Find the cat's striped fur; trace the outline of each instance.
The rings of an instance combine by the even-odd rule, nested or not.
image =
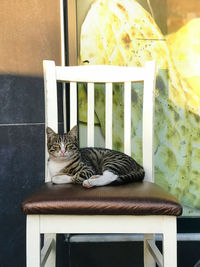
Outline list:
[[[134,159],[123,153],[116,151],[103,148],[83,148],[79,149],[78,144],[78,129],[76,125],[71,131],[63,135],[56,134],[51,128],[47,128],[47,143],[49,155],[49,169],[52,180],[55,183],[75,183],[82,184],[86,187],[101,186],[109,184],[123,184],[125,183],[142,181],[144,177],[144,169]]]

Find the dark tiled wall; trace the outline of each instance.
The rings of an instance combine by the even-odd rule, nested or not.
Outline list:
[[[10,267],[12,266],[21,267],[25,266],[25,217],[21,211],[21,201],[35,188],[44,181],[44,109],[43,78],[39,78],[5,75],[0,77],[0,203],[0,227],[1,231],[0,238],[1,249],[0,258],[0,267]]]
[[[29,195],[37,186],[44,182],[44,156],[45,146],[44,142],[45,133],[44,92],[43,77],[35,77],[21,76],[5,75],[0,77],[0,208],[0,227],[1,231],[0,238],[0,267],[25,267],[25,217],[21,211],[21,203],[25,197]],[[67,253],[65,249],[64,236],[58,236],[58,255],[57,266],[66,266],[67,257]],[[62,103],[62,90],[61,85],[58,85],[58,95],[59,103]],[[62,107],[59,111],[59,128],[62,132]]]
[[[15,124],[28,123],[26,124],[43,123],[44,121],[44,111],[43,82],[43,78],[35,77],[36,78],[26,76],[2,75],[0,75],[0,97],[1,101],[0,116],[0,124]]]

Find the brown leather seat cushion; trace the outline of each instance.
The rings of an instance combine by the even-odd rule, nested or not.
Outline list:
[[[22,209],[25,214],[54,214],[103,215],[172,215],[179,216],[182,212],[182,208],[177,199],[161,188],[157,185],[149,182],[143,182],[139,183],[135,183],[118,186],[109,186],[87,189],[79,185],[66,184],[64,185],[54,185],[50,183],[43,184],[39,189],[25,200],[22,205]]]

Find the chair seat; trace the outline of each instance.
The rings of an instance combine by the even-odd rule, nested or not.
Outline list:
[[[87,215],[166,215],[179,216],[182,212],[182,208],[177,199],[157,185],[150,182],[141,182],[137,183],[134,183],[117,186],[112,186],[98,187],[87,189],[79,185],[68,184],[60,185],[55,185],[51,183],[45,183],[22,203],[22,209],[25,214],[64,214]]]

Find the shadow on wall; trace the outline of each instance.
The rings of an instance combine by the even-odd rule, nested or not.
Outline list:
[[[43,77],[37,77],[10,75],[0,75],[0,166],[0,201],[1,205],[0,216],[0,226],[1,230],[0,241],[1,246],[0,263],[0,267],[21,267],[25,266],[25,217],[21,211],[21,201],[36,188],[40,184],[44,182],[44,150],[45,131],[44,88]],[[62,93],[61,86],[58,84],[58,101],[62,101]],[[62,129],[62,109],[59,113],[59,128]]]
[[[32,77],[8,75],[1,75],[0,78],[0,162],[0,199],[1,203],[0,220],[1,233],[0,238],[1,247],[0,260],[0,266],[5,267],[14,266],[25,267],[25,216],[22,214],[20,205],[23,198],[43,181],[44,169],[44,114],[43,79],[39,77]]]
[[[44,122],[45,118],[44,111],[44,92],[43,77],[18,76],[12,75],[0,75],[0,189],[0,226],[1,230],[0,241],[1,245],[0,262],[0,267],[21,267],[25,266],[25,217],[21,211],[21,201],[33,190],[40,184],[44,182],[44,144],[45,126]],[[58,98],[61,102],[61,90],[58,90]],[[62,120],[61,111],[60,113],[60,123]]]

